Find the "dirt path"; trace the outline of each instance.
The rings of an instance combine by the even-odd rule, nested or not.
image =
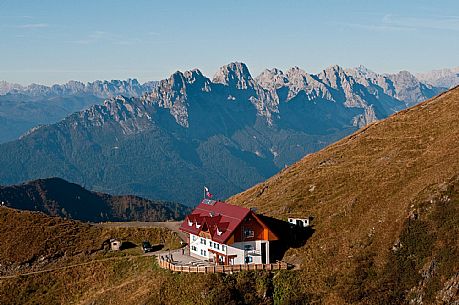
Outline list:
[[[77,267],[106,261],[117,260],[125,259],[136,258],[155,255],[155,253],[147,253],[149,254],[139,255],[134,255],[118,257],[113,257],[95,260],[94,260],[87,262],[75,264],[59,267],[42,270],[29,272],[13,275],[4,276],[0,276],[0,280],[4,279],[8,279],[37,274],[59,271]]]

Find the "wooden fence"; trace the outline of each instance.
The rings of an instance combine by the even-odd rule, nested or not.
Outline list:
[[[266,270],[269,271],[287,269],[289,268],[289,264],[284,262],[280,262],[269,264],[249,264],[227,265],[203,266],[198,266],[180,265],[171,263],[164,260],[158,257],[159,266],[162,268],[168,269],[175,272],[201,273],[228,273],[244,271]]]

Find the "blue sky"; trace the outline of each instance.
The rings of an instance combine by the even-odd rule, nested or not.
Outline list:
[[[298,66],[313,74],[333,64],[350,67],[362,64],[380,73],[404,70],[418,72],[447,67],[459,66],[459,1],[400,1],[341,0],[333,1],[258,1],[254,0],[208,1],[185,1],[49,0],[32,1],[0,0],[0,80],[25,84],[33,82],[45,84],[62,83],[72,79],[81,80],[137,78],[141,81],[164,79],[175,71],[198,68],[210,78],[221,65],[234,61],[244,61],[255,76],[265,68],[277,67],[284,70],[292,66]]]

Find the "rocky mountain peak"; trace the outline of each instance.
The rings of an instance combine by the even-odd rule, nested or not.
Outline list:
[[[186,71],[183,73],[185,77],[188,81],[188,82],[192,83],[199,79],[205,78],[201,71],[198,69],[194,69]]]
[[[296,66],[291,68],[286,71],[286,75],[289,79],[290,80],[294,78],[303,77],[301,78],[305,77],[307,78],[311,77],[311,75],[302,69]]]
[[[345,83],[348,79],[348,77],[344,69],[338,65],[334,65],[327,68],[320,73],[318,75],[319,78],[326,84],[336,89],[342,86],[343,80]]]
[[[23,90],[24,88],[24,87],[18,84],[13,83],[9,83],[5,81],[0,81],[0,95],[4,95],[12,91],[16,91]]]
[[[345,73],[344,69],[341,66],[337,65],[334,65],[327,67],[324,71],[328,73],[335,73],[340,74]]]
[[[358,76],[368,78],[374,78],[379,74],[377,74],[373,71],[362,65],[360,65],[354,68],[344,70],[349,74],[350,73],[356,76]],[[352,73],[353,72],[355,73]]]
[[[322,72],[327,78],[334,79],[342,79],[347,78],[347,75],[345,69],[338,65],[334,65],[327,68]]]
[[[391,79],[394,84],[395,87],[400,89],[400,90],[408,88],[413,88],[422,86],[421,85],[421,84],[417,78],[414,75],[407,71],[401,71],[395,74],[389,74],[385,76]]]
[[[184,94],[187,81],[184,75],[181,71],[177,71],[171,75],[167,80],[163,81],[160,82],[160,87],[165,88],[163,89],[171,90]]]
[[[324,98],[328,100],[333,101],[334,99],[324,84],[318,80],[310,74],[296,66],[289,69],[285,74],[288,79],[288,85],[289,89],[288,93],[287,100],[294,98],[299,93],[303,91],[308,99],[308,100],[312,100],[316,98]]]
[[[238,62],[235,62],[222,66],[214,76],[213,78],[213,82],[223,84],[232,87],[234,86],[239,89],[246,89],[253,86],[254,82],[250,73],[247,67],[244,63]]]
[[[384,75],[392,81],[396,92],[395,97],[400,100],[404,101],[408,105],[413,105],[421,101],[426,99],[426,96],[431,95],[435,95],[436,89],[430,85],[422,83],[417,79],[414,75],[407,71],[401,71],[395,74],[390,74]]]
[[[206,92],[210,92],[211,90],[211,80],[206,77],[205,77],[199,69],[194,69],[189,71],[185,71],[183,74],[188,84],[198,87],[199,90]]]
[[[261,72],[261,74],[256,77],[256,82],[261,86],[266,89],[277,89],[284,86],[284,85],[288,83],[288,79],[281,70],[280,70],[276,68],[271,68],[273,69],[265,69],[265,70]]]
[[[404,70],[394,74],[393,75],[393,76],[399,79],[402,79],[408,81],[418,81],[415,76],[408,71]]]
[[[169,109],[170,113],[175,119],[178,124],[184,127],[188,127],[188,113],[187,90],[188,84],[191,84],[197,80],[201,75],[198,69],[193,71],[188,71],[184,73],[177,71],[174,73],[167,79],[160,81],[150,94],[147,95],[143,98],[143,102],[150,104],[154,104],[162,108]]]

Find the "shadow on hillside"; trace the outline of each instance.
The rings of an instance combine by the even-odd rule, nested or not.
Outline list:
[[[263,221],[271,228],[274,233],[278,236],[279,240],[270,242],[270,251],[271,261],[282,260],[283,257],[286,251],[291,248],[299,248],[305,245],[308,239],[313,235],[315,231],[312,226],[302,227],[288,223],[288,222],[264,215],[260,215]]]
[[[120,250],[123,250],[135,248],[138,246],[132,242],[128,241],[124,241],[126,242],[123,242],[120,248]]]
[[[157,245],[153,245],[152,248],[152,252],[154,252],[162,250],[164,248],[164,244],[155,244]]]

